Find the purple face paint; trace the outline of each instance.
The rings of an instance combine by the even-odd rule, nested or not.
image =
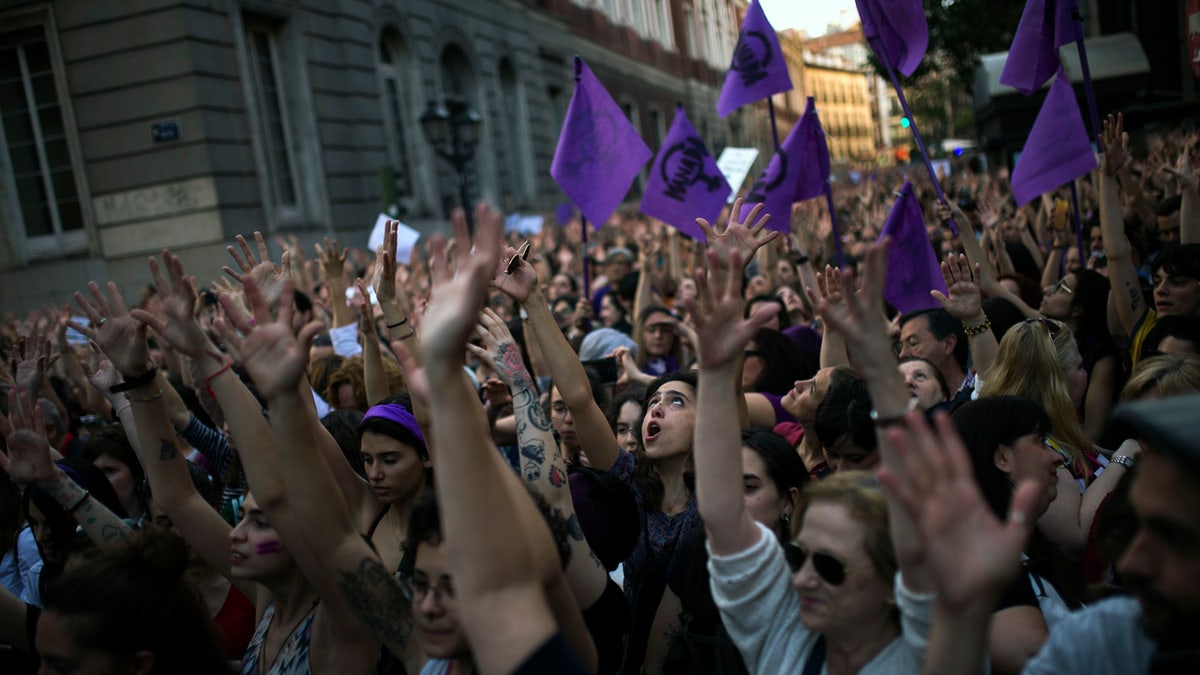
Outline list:
[[[255,550],[258,555],[265,555],[278,553],[283,550],[280,541],[268,541],[261,543],[255,545]]]

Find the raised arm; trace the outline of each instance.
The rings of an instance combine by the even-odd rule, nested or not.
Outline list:
[[[700,368],[694,448],[697,502],[713,555],[728,556],[752,547],[762,536],[744,505],[740,433],[737,427],[729,423],[728,412],[737,406],[741,359],[746,344],[753,339],[754,331],[769,319],[770,308],[762,308],[748,320],[742,319],[744,307],[741,291],[742,252],[734,250],[724,261],[716,250],[708,253],[709,271],[697,275],[698,298],[690,302],[689,312],[694,318],[697,332]]]
[[[1195,136],[1187,140],[1174,168],[1164,166],[1163,171],[1173,176],[1179,184],[1181,193],[1180,220],[1180,243],[1184,244],[1195,243],[1200,243],[1200,184],[1190,162],[1191,143],[1195,143]]]
[[[347,289],[345,267],[347,251],[340,248],[336,239],[332,240],[326,237],[321,244],[314,245],[329,292],[329,300],[333,317],[333,327],[349,326],[354,320],[353,313],[347,304],[345,293]]]
[[[432,425],[441,447],[435,456],[435,481],[438,492],[448,560],[460,603],[459,617],[476,661],[485,675],[510,673],[560,629],[590,671],[595,669],[595,652],[575,599],[570,593],[546,525],[525,490],[491,443],[484,413],[467,381],[460,376],[462,357],[498,263],[502,222],[500,214],[481,205],[476,211],[479,236],[471,250],[460,253],[461,262],[455,275],[440,262],[435,268],[436,284],[422,322],[425,339],[421,347],[432,399],[440,404],[431,408]],[[469,241],[464,230],[457,232],[463,242]]]
[[[525,261],[517,258],[511,275],[506,272],[515,255],[510,248],[492,280],[493,286],[518,301],[528,315],[528,325],[535,335],[555,385],[571,412],[581,447],[593,468],[607,471],[617,460],[619,453],[617,440],[602,410],[593,397],[584,367],[557,324],[538,285],[536,271]]]
[[[844,302],[844,286],[841,272],[828,264],[823,274],[815,274],[815,286],[805,286],[805,293],[814,309],[823,302],[830,306],[839,305]],[[834,367],[840,365],[848,365],[849,361],[845,341],[841,334],[831,326],[826,324],[822,333],[819,364],[821,368]]]
[[[229,526],[196,491],[175,441],[175,435],[158,392],[158,380],[150,379],[128,392],[128,399],[119,410],[138,452],[156,501],[167,513],[185,538],[201,558],[223,575],[229,576]],[[87,301],[78,292],[74,297],[89,319],[92,327],[77,327],[96,343],[115,370],[127,382],[136,378],[144,378],[149,362],[143,324],[136,322],[126,309],[114,285],[110,284],[108,297],[104,296],[95,284],[90,284],[92,301]],[[175,311],[174,297],[164,300],[165,311]],[[92,377],[93,383],[105,387],[105,381]],[[254,597],[254,589],[245,587],[248,597]],[[112,376],[113,383],[117,385],[117,376]]]
[[[1104,123],[1100,143],[1103,154],[1098,192],[1100,222],[1104,248],[1108,261],[1108,275],[1112,291],[1112,297],[1121,326],[1127,335],[1133,333],[1147,309],[1131,254],[1131,248],[1124,232],[1124,221],[1117,179],[1117,173],[1128,157],[1128,135],[1123,132],[1123,118],[1120,114],[1115,118],[1111,115]]]
[[[367,402],[369,406],[376,405],[391,395],[386,373],[383,367],[383,359],[379,341],[376,335],[372,305],[364,282],[360,279],[354,283],[364,301],[359,310],[358,328],[363,345],[363,365]]]
[[[521,466],[519,473],[528,486],[542,495],[553,508],[560,509],[567,522],[572,554],[566,570],[571,588],[582,607],[590,607],[602,595],[607,583],[607,573],[594,555],[586,540],[575,511],[567,479],[567,466],[553,435],[552,426],[543,409],[532,377],[524,366],[519,349],[503,320],[490,309],[484,308],[474,335],[481,340],[482,347],[468,343],[467,349],[492,365],[498,376],[511,390]]]
[[[826,323],[842,333],[845,338],[849,355],[866,384],[871,398],[882,460],[885,468],[897,465],[897,451],[883,431],[888,425],[903,423],[905,414],[914,407],[892,351],[882,310],[887,260],[885,243],[872,245],[866,257],[861,287],[853,294],[845,294],[843,303],[836,306],[825,300],[818,304],[817,311]],[[889,522],[897,561],[906,586],[916,592],[927,592],[933,588],[933,579],[924,558],[924,550],[909,518],[898,508],[889,508]],[[853,278],[842,270],[847,288],[853,286]]]
[[[966,675],[983,671],[989,624],[1000,595],[1019,570],[1020,557],[1034,524],[1032,517],[1040,489],[1031,482],[1021,484],[1015,491],[1007,522],[999,522],[984,501],[975,480],[968,455],[949,417],[939,412],[936,419],[937,435],[932,434],[920,411],[913,411],[906,417],[906,429],[897,427],[887,431],[887,445],[895,449],[893,460],[878,475],[890,495],[891,509],[903,510],[924,543],[925,557],[936,587],[932,629],[921,673],[928,675]]]
[[[51,458],[51,449],[44,435],[45,425],[40,404],[32,405],[26,394],[11,390],[8,397],[10,419],[0,414],[0,432],[5,438],[7,453],[0,452],[0,469],[6,472],[15,484],[30,487],[37,487],[49,495],[69,514],[73,517],[88,537],[104,550],[132,533],[130,527],[103,504],[90,498],[89,492],[76,484]]]
[[[975,373],[986,374],[994,361],[998,347],[997,339],[990,326],[990,322],[983,311],[980,290],[975,280],[981,275],[981,267],[977,263],[973,268],[965,255],[952,254],[940,265],[949,294],[948,296],[936,290],[930,291],[932,295],[952,317],[961,322],[968,336],[969,349]]]

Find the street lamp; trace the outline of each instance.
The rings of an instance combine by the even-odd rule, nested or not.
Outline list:
[[[449,162],[456,172],[461,204],[464,210],[469,230],[473,233],[474,225],[468,190],[467,169],[480,139],[482,118],[464,99],[448,98],[444,106],[434,101],[429,101],[427,108],[420,119],[424,134],[439,156]]]

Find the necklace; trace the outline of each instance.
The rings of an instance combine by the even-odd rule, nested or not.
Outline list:
[[[300,616],[277,648],[273,657],[270,662],[273,666],[285,647],[291,640],[294,636],[295,632],[304,621],[316,608],[319,602],[319,596],[313,600],[309,610]],[[265,675],[266,660],[260,658],[258,666],[259,675]],[[268,636],[264,635],[263,646],[265,648]],[[268,628],[268,634],[271,628]]]

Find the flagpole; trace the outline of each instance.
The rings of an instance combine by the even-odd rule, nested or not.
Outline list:
[[[837,256],[837,266],[840,268],[844,267],[846,261],[843,249],[842,239],[837,224],[836,212],[833,199],[831,184],[827,181],[824,187],[824,192],[830,215],[833,236],[835,244]]]
[[[1085,253],[1082,234],[1082,229],[1078,191],[1075,179],[1070,182],[1076,241],[1080,256],[1080,265],[1086,264],[1087,259]]]
[[[1085,93],[1087,101],[1092,129],[1092,138],[1098,140],[1101,133],[1101,129],[1087,54],[1084,39],[1082,16],[1077,6],[1072,12],[1072,18],[1077,30],[1077,37],[1076,44],[1083,76]]]
[[[897,94],[903,110],[910,123],[910,129],[919,149],[939,202],[945,202],[946,200],[914,117],[886,52],[879,43],[878,35],[868,36],[868,40],[871,46],[884,65],[894,90]],[[958,236],[958,227],[952,217],[946,221],[953,235]]]
[[[588,234],[587,236],[588,225],[586,216],[581,211],[580,215],[581,219],[581,244],[582,262],[583,282],[584,296],[590,304],[592,301],[592,292],[590,286],[589,261],[588,254]]]
[[[775,152],[780,149],[780,142],[778,136],[775,108],[773,102],[773,96],[768,96],[767,98],[769,110],[769,115]]]

